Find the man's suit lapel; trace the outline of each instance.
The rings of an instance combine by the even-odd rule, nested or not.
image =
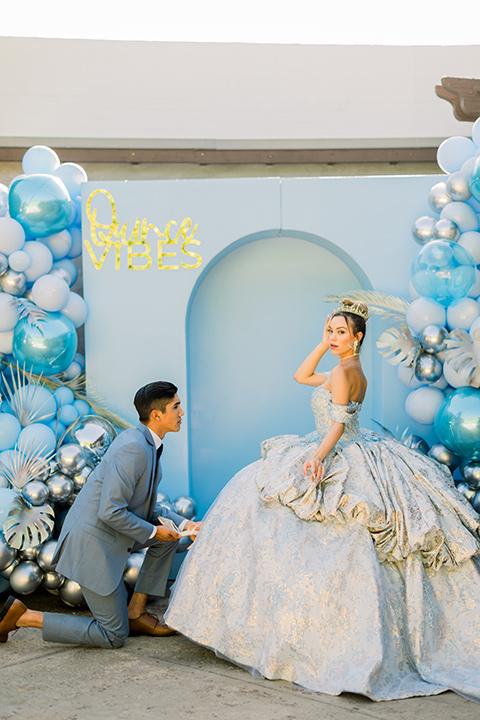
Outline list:
[[[151,452],[150,456],[151,460],[151,466],[149,484],[149,499],[148,516],[151,517],[155,508],[158,484],[161,478],[161,468],[160,461],[157,462],[157,457],[155,444],[150,431],[143,423],[140,423],[138,428],[144,436]]]

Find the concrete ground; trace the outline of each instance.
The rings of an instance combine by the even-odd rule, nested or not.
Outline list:
[[[480,706],[451,692],[429,697],[377,703],[350,693],[335,697],[303,690],[283,681],[270,681],[252,677],[249,673],[216,657],[214,653],[196,645],[180,635],[162,638],[134,637],[121,649],[112,651],[43,643],[39,630],[22,628],[0,647],[0,720],[119,720],[128,719],[211,720],[348,720],[352,719],[407,720],[479,720]],[[31,608],[62,612],[70,611],[62,602],[43,590],[26,599]],[[166,601],[158,601],[148,608],[162,615]]]

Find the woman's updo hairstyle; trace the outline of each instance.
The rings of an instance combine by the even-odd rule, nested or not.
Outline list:
[[[357,301],[353,301],[347,298],[344,298],[339,306],[332,315],[332,317],[340,316],[345,319],[348,327],[352,333],[355,336],[362,332],[362,337],[359,342],[359,347],[361,347],[365,338],[366,332],[366,322],[370,315],[367,305],[362,302]]]

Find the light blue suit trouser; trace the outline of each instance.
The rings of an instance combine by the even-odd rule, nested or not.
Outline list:
[[[94,619],[56,613],[45,613],[43,624],[43,640],[52,642],[92,646],[112,649],[123,646],[129,634],[129,624],[127,606],[127,593],[123,579],[114,592],[104,597],[86,588],[82,588],[86,602]],[[162,542],[151,540],[143,545],[135,545],[134,550],[144,547],[148,548],[135,588],[135,592],[160,596],[164,596],[170,567],[178,542]]]

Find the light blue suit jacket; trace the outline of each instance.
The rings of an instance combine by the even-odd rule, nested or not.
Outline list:
[[[166,516],[178,524],[185,519],[156,503],[157,489],[162,476],[160,462],[155,473],[156,455],[155,444],[148,428],[141,422],[138,427],[126,430],[118,435],[97,467],[91,474],[68,513],[61,531],[54,560],[58,560],[56,571],[86,588],[103,596],[109,595],[117,588],[121,580],[129,554],[136,542],[142,545],[148,542],[153,530],[152,521],[159,516]]]

